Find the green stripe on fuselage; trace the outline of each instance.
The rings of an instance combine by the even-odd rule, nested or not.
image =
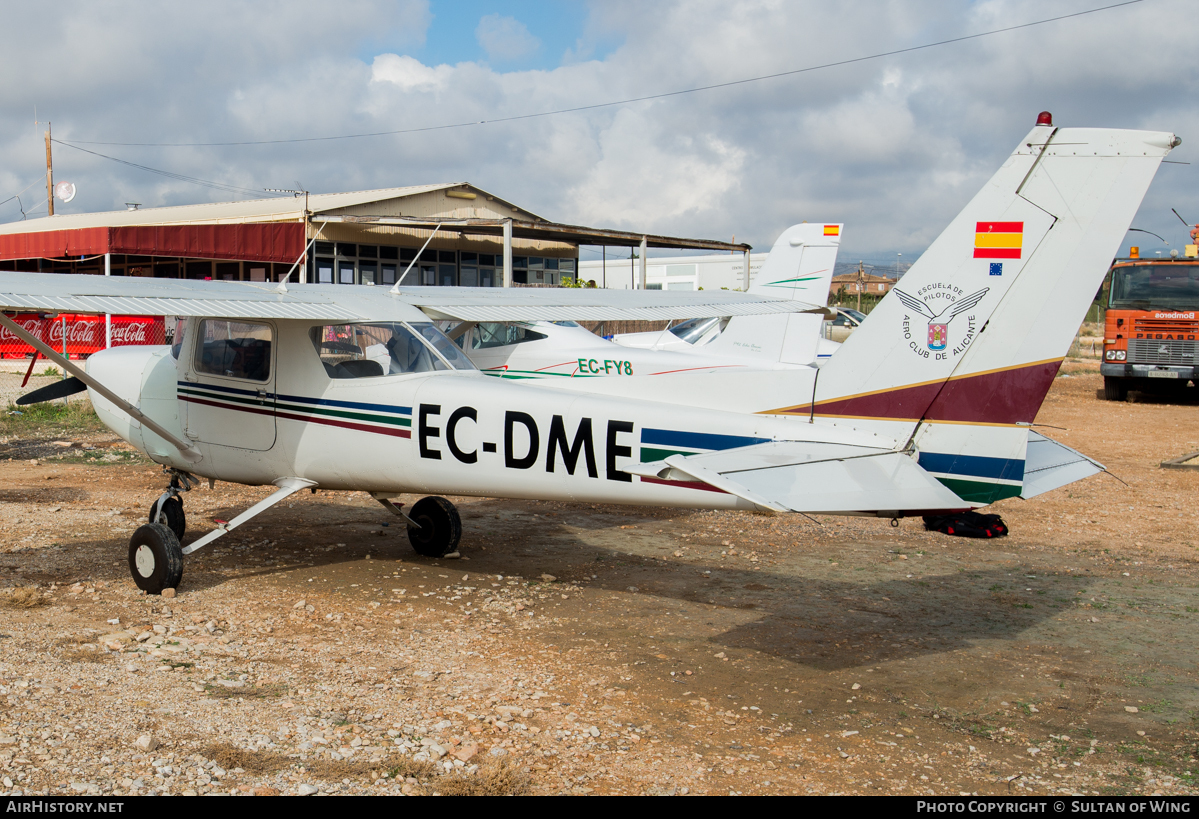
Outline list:
[[[359,420],[402,427],[411,427],[411,418],[397,418],[367,413],[332,409],[325,407],[313,407],[305,405],[296,405],[279,402],[276,407],[280,410],[332,417]]]
[[[254,407],[272,407],[277,410],[301,414],[317,415],[349,419],[401,427],[411,427],[411,418],[398,418],[381,415],[282,402],[274,402],[186,388],[179,388],[181,393],[211,400]]]
[[[1022,484],[1001,484],[982,481],[977,481],[938,477],[939,481],[965,501],[973,503],[989,504],[1006,498],[1019,496],[1022,490]]]
[[[673,449],[665,449],[641,446],[639,455],[641,463],[651,463],[657,461],[661,461],[670,456],[675,455],[688,456],[700,454],[694,451],[684,451]]]

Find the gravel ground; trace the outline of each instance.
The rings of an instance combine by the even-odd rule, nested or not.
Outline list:
[[[465,524],[461,560],[417,558],[386,511],[362,494],[322,492],[288,501],[188,559],[176,598],[144,597],[127,577],[126,542],[164,483],[158,469],[103,433],[55,441],[29,436],[0,440],[0,660],[0,792],[7,794],[706,793],[1193,793],[1197,741],[1195,472],[1160,470],[1158,462],[1199,448],[1193,402],[1098,402],[1093,366],[1075,364],[1057,381],[1039,419],[1047,434],[1103,460],[1118,478],[1100,474],[1027,503],[1012,499],[997,505],[1013,532],[1000,542],[967,541],[922,531],[919,522],[790,517],[456,498]],[[190,540],[269,492],[219,484],[186,497]]]

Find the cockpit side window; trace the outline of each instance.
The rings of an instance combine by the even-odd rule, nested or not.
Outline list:
[[[411,326],[398,322],[390,323],[326,325],[313,328],[309,334],[328,377],[336,379],[351,379],[426,372],[455,368],[473,370],[473,365],[454,347],[452,342],[429,323],[427,332],[423,322]]]
[[[195,370],[200,373],[263,382],[270,379],[271,351],[273,334],[270,325],[236,321],[206,319],[200,322],[195,357]]]
[[[481,323],[474,328],[472,343],[472,349],[484,349],[518,344],[548,338],[545,334],[540,333],[518,324],[498,323]]]
[[[187,322],[187,318],[176,318],[173,337],[173,342],[171,346],[171,354],[174,359],[178,360],[180,356],[183,344]]]

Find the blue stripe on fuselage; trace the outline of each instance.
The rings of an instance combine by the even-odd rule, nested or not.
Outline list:
[[[268,393],[266,397],[270,397],[286,402],[325,406],[379,411],[411,416],[411,407],[396,406],[370,403],[343,401],[328,399],[323,399]],[[256,390],[249,390],[195,382],[179,381],[177,386],[195,389],[208,390],[232,394],[259,397]]]
[[[1016,481],[1022,481],[1024,474],[1024,460],[1008,459],[969,455],[920,452],[918,462],[921,467],[929,472],[943,474]]]
[[[650,444],[708,450],[723,450],[767,442],[772,439],[752,437],[643,428],[641,432],[641,445]]]

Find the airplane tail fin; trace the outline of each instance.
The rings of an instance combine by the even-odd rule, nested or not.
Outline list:
[[[1031,424],[1160,163],[1179,140],[1171,133],[1119,130],[1059,128],[1038,123],[995,174],[820,371],[810,403],[773,410],[826,423],[871,428],[919,451],[920,464],[966,500],[980,504],[1020,493]]]
[[[843,228],[843,224],[801,223],[788,228],[778,237],[748,292],[758,294],[791,299],[817,305],[826,304]]]
[[[823,307],[827,302],[843,227],[841,223],[804,223],[790,226],[778,237],[748,292],[793,300]],[[808,364],[815,361],[823,315],[815,312],[785,315],[732,317],[720,335],[705,347],[705,353],[748,358],[760,363]]]

